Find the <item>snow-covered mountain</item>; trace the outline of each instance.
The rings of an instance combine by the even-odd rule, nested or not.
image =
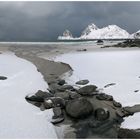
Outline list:
[[[92,32],[99,29],[98,28],[95,24],[90,24],[90,26],[89,24],[87,28],[86,26],[86,29],[82,32],[81,36],[86,36],[90,34]]]
[[[125,30],[121,28],[116,25],[108,25],[107,27],[99,28],[94,24],[89,25],[84,31],[83,30],[81,37],[79,38],[84,39],[126,39],[130,37],[130,34]]]
[[[69,40],[74,39],[71,32],[68,30],[66,30],[64,31],[62,36],[58,36],[58,40]]]
[[[135,33],[131,34],[131,38],[138,39],[140,39],[140,30]]]
[[[116,25],[109,25],[105,27],[101,28],[99,28],[93,23],[89,25],[88,25],[82,33],[80,37],[74,38],[73,37],[70,31],[69,30],[65,30],[62,36],[58,36],[58,40],[81,40],[86,39],[84,40],[89,39],[128,39],[133,38],[135,37],[134,36],[136,37],[134,38],[138,37],[140,38],[140,31],[136,32],[135,35],[133,35],[131,35],[125,30]]]

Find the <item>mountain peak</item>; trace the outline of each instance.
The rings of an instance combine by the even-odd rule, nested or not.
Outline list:
[[[109,25],[105,27],[98,29],[100,28],[94,28],[94,23],[93,26],[93,30],[92,28],[92,24],[90,25],[86,28],[80,38],[83,39],[122,39],[129,38],[130,34],[125,30],[116,25]]]
[[[93,23],[90,24],[90,26],[89,24],[87,28],[94,29],[92,30],[97,30],[99,28]]]
[[[89,25],[88,24],[88,28],[87,26],[84,31],[83,30],[82,35],[87,35],[93,30],[98,30],[98,27],[93,23]]]
[[[73,39],[72,33],[67,29],[63,32],[63,35],[62,36],[58,36],[58,40],[64,40],[62,39],[66,40]]]
[[[66,37],[72,37],[72,33],[67,29],[63,32],[63,36]]]

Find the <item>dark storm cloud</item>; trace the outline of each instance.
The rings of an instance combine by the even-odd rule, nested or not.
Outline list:
[[[140,29],[140,2],[0,2],[0,40],[7,41],[41,41],[56,40],[58,35],[62,34],[65,29],[69,29],[75,36],[79,36],[84,28],[91,23],[95,23],[98,27],[102,27],[111,24],[116,24],[132,33]]]

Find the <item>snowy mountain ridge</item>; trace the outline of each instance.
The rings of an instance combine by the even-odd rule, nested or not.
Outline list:
[[[132,34],[131,37],[132,38],[136,39],[140,39],[140,30],[138,30],[138,31]]]
[[[92,29],[88,28],[86,29],[91,31],[87,34],[82,34],[80,38],[83,39],[125,39],[129,38],[130,34],[125,30],[121,28],[116,25],[108,25],[107,27],[99,28]]]
[[[101,28],[99,28],[93,23],[89,25],[88,25],[82,33],[80,37],[76,38],[72,37],[72,34],[71,33],[66,35],[65,36],[65,32],[64,31],[63,36],[59,36],[58,39],[59,40],[79,40],[94,39],[127,39],[140,38],[140,30],[137,32],[133,34],[130,34],[125,30],[116,25],[109,25],[105,27]]]

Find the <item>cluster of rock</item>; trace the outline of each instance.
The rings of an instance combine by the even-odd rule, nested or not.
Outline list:
[[[74,86],[66,84],[65,80],[57,80],[59,81],[53,83],[53,91],[47,92],[39,91],[33,95],[25,97],[27,101],[37,106],[42,110],[53,108],[54,115],[52,119],[52,123],[56,125],[67,124],[69,124],[73,131],[69,132],[65,134],[65,138],[118,138],[118,136],[120,125],[123,121],[123,117],[131,115],[133,115],[133,113],[128,111],[130,110],[129,109],[125,110],[120,103],[115,101],[111,95],[108,95],[104,93],[99,92],[98,87],[94,85],[85,85],[89,83],[89,81],[87,80],[83,80],[76,82],[76,86]]]
[[[128,48],[137,47],[139,48],[140,46],[140,40],[136,39],[134,40],[127,40],[125,41],[112,46],[104,46],[100,48],[104,48],[115,47],[120,48],[118,47],[122,48],[125,48],[130,47]]]

